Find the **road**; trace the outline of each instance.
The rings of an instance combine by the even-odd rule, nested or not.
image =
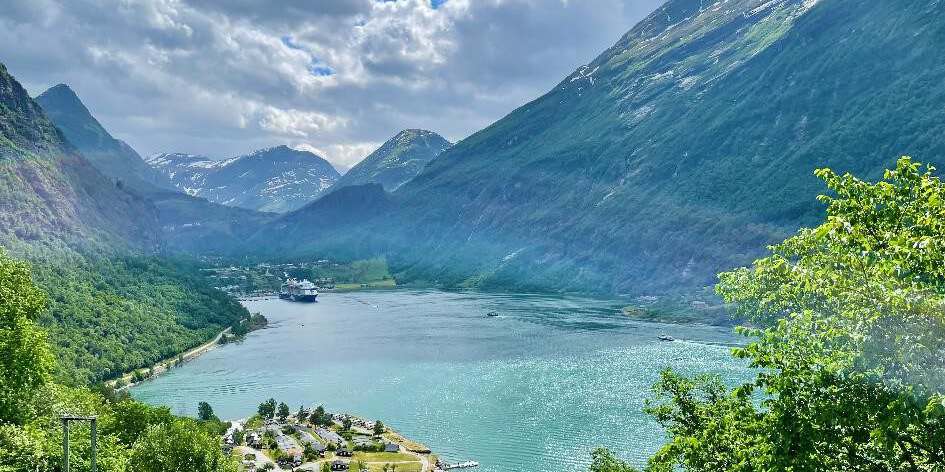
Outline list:
[[[193,359],[209,351],[218,346],[222,337],[230,332],[232,328],[228,327],[219,333],[211,340],[187,351],[177,356],[163,360],[150,368],[151,377],[164,373],[174,363],[180,358],[185,362]],[[133,386],[131,380],[133,373],[130,372],[125,374],[118,379],[107,381],[106,384],[113,387],[118,380],[124,381],[126,388]]]

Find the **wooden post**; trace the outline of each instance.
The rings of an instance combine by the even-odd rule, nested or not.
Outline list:
[[[90,421],[91,421],[91,472],[96,472],[97,464],[96,465],[97,457],[97,419],[93,416]]]
[[[70,472],[69,456],[70,444],[69,445],[70,421],[90,421],[91,447],[91,472],[96,472],[97,466],[97,418],[93,416],[87,417],[64,415],[61,419],[63,426],[63,472]]]
[[[62,418],[63,428],[63,472],[69,472],[69,420],[66,418]]]

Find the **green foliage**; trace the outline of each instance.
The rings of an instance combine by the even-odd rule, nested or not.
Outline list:
[[[278,410],[277,415],[281,421],[285,421],[290,414],[290,410],[288,406],[284,403],[280,402],[278,406]]]
[[[137,439],[142,436],[150,426],[167,424],[172,422],[174,418],[168,407],[155,407],[131,400],[125,400],[112,405],[109,412],[102,421],[102,432],[107,435],[111,435],[117,438],[119,442],[128,447],[132,446]]]
[[[872,183],[823,169],[817,172],[834,194],[820,198],[827,204],[827,221],[770,248],[772,254],[756,261],[752,267],[721,274],[717,290],[726,301],[737,304],[736,312],[757,325],[739,330],[753,341],[733,352],[758,371],[755,381],[730,390],[714,378],[687,379],[665,371],[647,408],[667,430],[671,440],[650,460],[649,471],[690,470],[845,470],[933,471],[945,467],[945,375],[940,367],[945,348],[945,196],[945,186],[932,172],[904,157],[880,181]]]
[[[163,472],[175,470],[193,472],[236,472],[239,468],[234,460],[220,453],[221,443],[220,439],[209,434],[190,420],[179,419],[169,423],[150,427],[141,438],[137,440],[131,451],[128,468],[128,472]]]
[[[383,434],[385,431],[385,425],[379,420],[377,420],[374,425],[373,432],[375,436],[379,436]]]
[[[198,402],[198,419],[202,421],[208,421],[213,419],[217,419],[215,415],[211,406],[206,402]]]
[[[0,422],[22,423],[27,416],[35,394],[49,379],[54,362],[46,342],[46,335],[35,323],[44,308],[46,299],[42,291],[33,285],[28,264],[11,260],[0,248]]]
[[[100,387],[96,389],[105,395],[83,388],[71,388],[48,381],[53,361],[43,344],[43,331],[32,322],[43,307],[43,293],[32,283],[28,266],[11,260],[0,251],[0,369],[0,409],[0,472],[56,472],[63,461],[61,416],[67,414],[99,417],[98,470],[109,472],[164,470],[236,472],[236,465],[221,453],[218,427],[174,418],[166,407],[150,407]],[[77,421],[70,429],[70,465],[75,472],[89,472],[91,451],[89,424]]]
[[[609,450],[603,448],[599,448],[592,452],[592,463],[590,467],[590,472],[636,472],[636,469],[629,466],[614,456]]]
[[[258,407],[258,415],[265,419],[272,419],[276,412],[276,402],[272,397],[270,399],[262,403]]]
[[[48,465],[48,460],[38,440],[28,431],[13,424],[0,424],[0,471],[7,472],[34,472],[37,467],[44,467]]]
[[[245,309],[225,294],[210,287],[199,271],[199,267],[186,261],[139,257],[66,257],[61,255],[34,262],[37,283],[49,293],[49,308],[39,320],[50,331],[50,340],[59,360],[58,379],[74,385],[80,385],[117,376],[129,370],[146,367],[203,343],[224,328],[250,316]]]

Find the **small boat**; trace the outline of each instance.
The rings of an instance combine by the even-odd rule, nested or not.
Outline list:
[[[499,313],[495,311],[491,311],[486,314],[487,317],[498,317],[499,315]]]
[[[658,338],[660,341],[664,341],[671,342],[676,340],[671,336],[664,334],[660,334],[658,337]]]

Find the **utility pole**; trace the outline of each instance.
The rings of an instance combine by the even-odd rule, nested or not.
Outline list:
[[[69,459],[69,451],[70,447],[69,440],[70,422],[77,421],[86,421],[90,422],[91,450],[91,472],[96,472],[97,448],[97,418],[93,416],[82,416],[64,415],[60,418],[63,424],[63,472],[70,472]]]

